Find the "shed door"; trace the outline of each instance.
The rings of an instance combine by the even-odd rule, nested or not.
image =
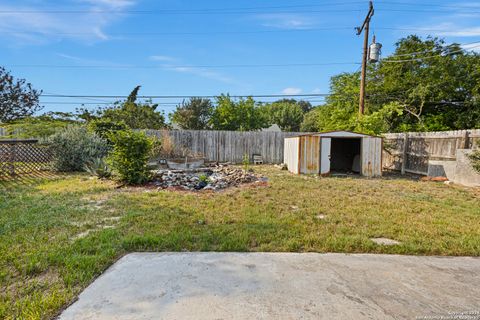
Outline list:
[[[331,138],[321,138],[321,163],[320,174],[328,174],[330,171],[331,148]]]
[[[382,142],[381,138],[369,137],[362,138],[361,157],[361,165],[362,175],[369,177],[380,176],[382,175],[382,165],[381,160],[382,146]]]
[[[300,164],[301,169],[300,172],[304,174],[318,174],[320,170],[319,171],[320,162],[319,158],[320,152],[320,137],[316,136],[305,136],[301,138],[302,143],[300,148],[301,150],[301,166]]]

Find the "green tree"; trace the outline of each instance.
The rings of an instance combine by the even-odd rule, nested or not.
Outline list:
[[[265,127],[266,122],[260,109],[256,104],[252,97],[235,101],[228,95],[222,95],[216,98],[216,106],[211,119],[212,128],[215,130],[249,131],[254,130],[258,130]]]
[[[42,108],[39,104],[39,97],[42,91],[35,90],[30,83],[28,83],[23,79],[15,79],[7,70],[0,66],[0,123],[3,122],[3,123],[25,118],[31,116]]]
[[[208,99],[196,98],[192,98],[188,101],[183,101],[182,104],[178,105],[174,113],[170,114],[170,118],[172,122],[179,125],[182,129],[199,130],[204,130],[210,128],[210,121],[214,111],[213,103]]]
[[[473,52],[466,52],[457,44],[446,44],[444,40],[430,37],[424,40],[417,36],[413,35],[399,40],[393,55],[384,59],[378,64],[371,67],[368,73],[369,108],[374,111],[390,101],[396,101],[402,106],[404,111],[403,116],[396,119],[394,127],[401,130],[442,130],[480,127],[480,106],[479,102],[480,94],[480,55]]]
[[[81,108],[77,109],[78,118],[82,119],[88,122],[98,119],[106,119],[112,122],[120,124],[123,123],[129,128],[134,129],[161,129],[166,127],[164,114],[157,111],[158,104],[155,104],[148,100],[142,103],[137,101],[137,96],[141,86],[136,86],[125,101],[120,101],[116,102],[111,106],[104,108],[99,108],[92,110]]]
[[[326,99],[326,104],[318,108],[316,117],[317,119],[317,131],[351,130],[354,130],[357,124],[358,112],[358,93],[360,81],[359,78],[359,73],[343,73],[332,77],[330,83],[330,94]]]
[[[380,109],[374,112],[369,113],[359,118],[353,131],[369,134],[378,134],[388,132],[392,129],[392,122],[395,118],[403,115],[403,107],[397,102],[392,102],[385,105]]]
[[[261,108],[263,116],[266,120],[268,125],[277,124],[283,131],[298,132],[303,121],[304,117],[304,112],[300,105],[294,100],[282,100],[269,104],[263,105]]]
[[[292,99],[282,99],[275,102],[280,103],[285,103],[294,104],[300,106],[300,107],[304,113],[306,113],[312,110],[313,108],[312,104],[308,101]]]
[[[100,118],[92,120],[88,123],[88,130],[96,134],[100,137],[108,142],[111,147],[113,143],[109,137],[119,131],[124,131],[128,129],[127,125],[122,121],[114,121],[108,118]]]
[[[472,128],[480,128],[480,54],[464,51],[456,44],[446,45],[444,41],[436,38],[428,38],[424,40],[416,36],[410,36],[399,41],[394,54],[375,65],[370,65],[367,74],[367,96],[366,113],[363,117],[358,116],[359,73],[344,73],[331,78],[331,94],[326,100],[326,104],[315,115],[318,130],[361,130],[372,133],[391,131],[418,131],[450,130]]]
[[[300,131],[303,132],[315,132],[319,131],[318,123],[319,121],[319,117],[321,110],[319,109],[323,108],[323,106],[319,106],[314,108],[304,115],[304,117],[300,127]]]
[[[160,129],[165,127],[165,118],[163,114],[157,111],[158,104],[154,104],[150,101],[143,103],[137,101],[137,96],[140,86],[137,86],[130,94],[126,101],[122,102],[111,108],[104,109],[101,115],[103,117],[119,123],[124,122],[129,128],[136,129]]]

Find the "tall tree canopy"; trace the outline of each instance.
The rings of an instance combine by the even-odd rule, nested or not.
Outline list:
[[[134,129],[161,129],[166,126],[164,114],[157,111],[158,104],[155,104],[150,101],[142,102],[137,102],[137,96],[141,86],[136,86],[125,101],[120,101],[111,106],[94,110],[81,109],[77,110],[79,113],[79,118],[83,119],[89,122],[96,119],[107,119],[112,122],[117,123],[123,123],[128,127]]]
[[[263,105],[261,108],[263,116],[267,123],[267,125],[277,124],[283,131],[299,131],[304,117],[304,112],[301,106],[297,101],[293,100],[279,100],[279,101],[268,104]]]
[[[213,114],[214,108],[212,103],[210,99],[196,98],[192,98],[188,101],[183,101],[170,116],[171,121],[179,126],[183,129],[198,130],[204,130],[210,128],[210,121]]]
[[[25,118],[34,114],[35,112],[40,110],[39,99],[40,91],[33,89],[32,85],[23,79],[16,79],[7,71],[2,67],[0,67],[0,122],[8,122]]]
[[[236,101],[232,99],[229,95],[222,95],[216,98],[216,106],[211,119],[212,128],[215,130],[233,130],[246,131],[257,130],[265,127],[265,120],[260,109],[252,98],[250,97]]]
[[[465,51],[456,44],[446,45],[443,40],[436,38],[429,38],[425,40],[413,35],[402,39],[397,43],[395,53],[374,65],[370,65],[367,74],[367,111],[363,117],[358,118],[359,73],[345,73],[331,78],[331,94],[327,99],[326,105],[313,110],[306,118],[310,122],[303,124],[310,129],[314,128],[319,131],[345,129],[379,133],[389,131],[426,131],[480,128],[480,54]]]
[[[399,41],[396,45],[395,53],[391,56],[384,59],[377,65],[372,66],[368,74],[369,81],[368,90],[373,94],[369,98],[371,109],[375,110],[388,101],[396,101],[403,107],[404,117],[394,120],[394,128],[401,131],[412,130],[442,130],[480,127],[480,55],[473,52],[466,52],[457,44],[447,45],[444,40],[436,38],[429,38],[423,40],[417,36],[410,36]]]

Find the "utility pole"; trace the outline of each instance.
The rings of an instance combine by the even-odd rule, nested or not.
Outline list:
[[[360,35],[364,30],[364,40],[363,55],[362,64],[361,79],[359,105],[359,112],[360,116],[364,114],[365,108],[365,94],[366,76],[366,72],[368,51],[369,27],[370,21],[374,14],[374,9],[372,0],[369,3],[369,10],[367,15],[361,27],[356,27],[357,35]]]

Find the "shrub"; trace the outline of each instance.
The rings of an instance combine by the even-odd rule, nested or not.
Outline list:
[[[91,120],[88,124],[88,128],[90,132],[94,132],[99,136],[107,141],[111,146],[112,142],[109,137],[113,133],[120,131],[127,130],[128,128],[124,121],[114,121],[110,119],[102,118]]]
[[[106,141],[95,134],[89,133],[85,127],[70,126],[58,132],[47,139],[46,142],[50,146],[53,153],[53,165],[56,170],[61,172],[80,171],[84,171],[87,163],[92,161],[93,159],[105,157],[107,153],[108,147]]]
[[[153,154],[155,159],[156,158],[164,159],[183,158],[187,157],[192,158],[199,158],[203,157],[203,154],[194,152],[188,148],[188,147],[176,144],[174,142],[168,131],[164,129],[161,132],[159,137],[153,138],[155,142],[156,146],[154,147],[155,151]]]
[[[171,158],[175,157],[176,153],[176,149],[177,149],[173,142],[173,141],[167,130],[162,130],[161,132],[160,143],[161,147],[159,151],[160,156],[167,158]]]
[[[149,171],[147,165],[151,152],[154,143],[142,132],[129,131],[119,131],[115,134],[111,134],[110,138],[113,143],[113,150],[109,157],[111,164],[120,176],[121,180],[129,184],[140,184],[148,181],[149,177]]]
[[[154,136],[150,137],[150,138],[152,142],[152,148],[150,153],[150,157],[153,159],[158,160],[162,158],[162,140],[157,137]]]
[[[242,163],[244,167],[244,171],[247,172],[249,170],[249,166],[250,162],[249,155],[246,153],[245,153],[242,160]]]
[[[480,149],[478,150],[476,150],[469,155],[470,161],[474,170],[475,170],[480,173]]]
[[[105,163],[105,158],[96,158],[86,164],[85,169],[87,172],[98,177],[100,179],[107,179],[111,177],[112,176],[112,172],[110,168],[106,162]]]
[[[206,174],[203,174],[199,175],[199,181],[201,182],[208,183],[209,179],[209,178]]]

